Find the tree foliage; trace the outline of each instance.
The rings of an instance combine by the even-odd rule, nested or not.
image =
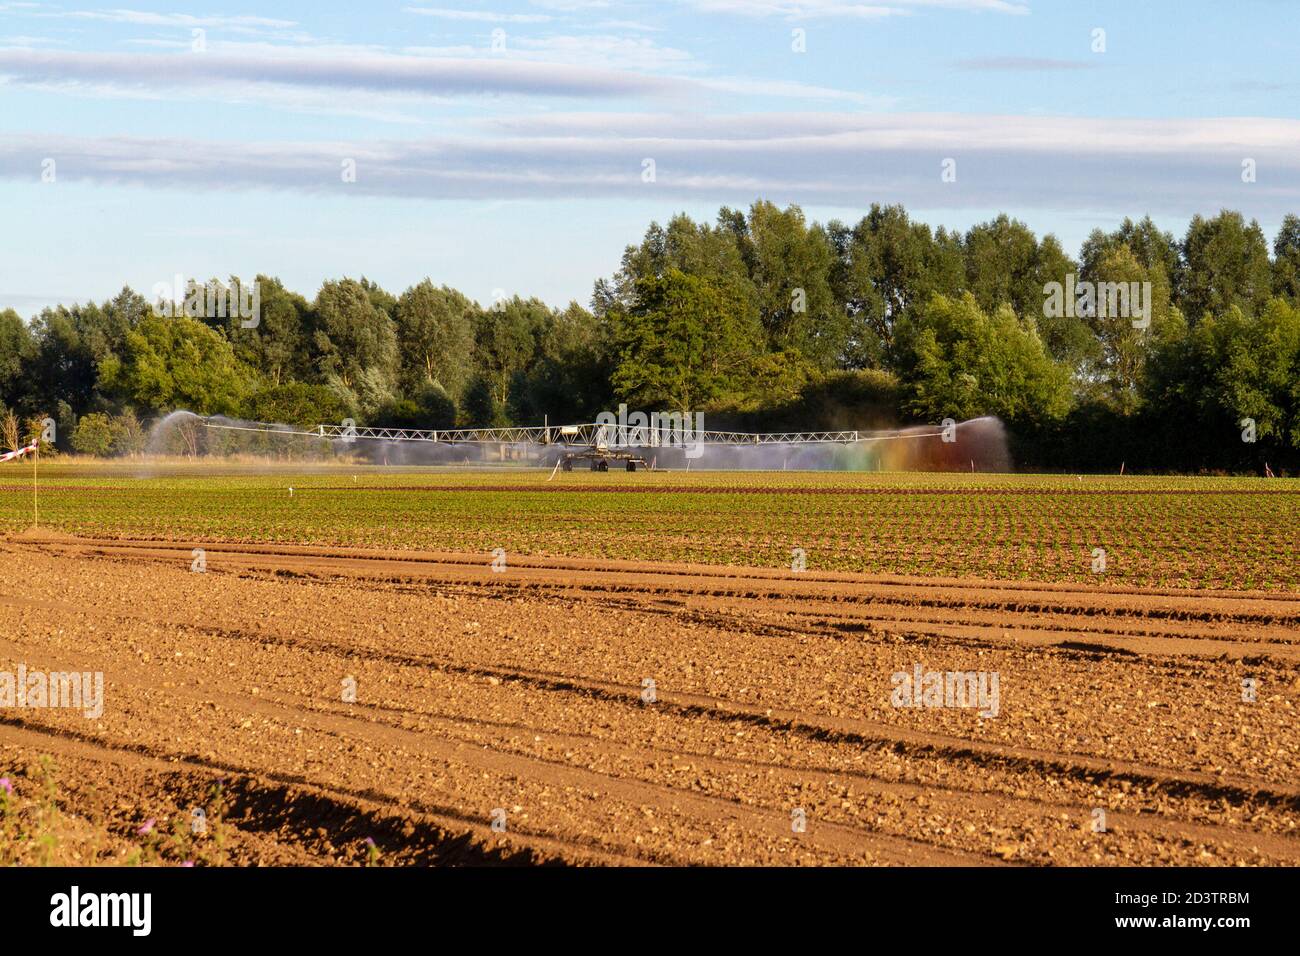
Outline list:
[[[559,309],[522,296],[483,305],[428,277],[395,296],[371,277],[331,279],[306,298],[264,273],[255,278],[260,307],[256,322],[235,314],[165,317],[129,287],[105,301],[61,304],[28,318],[0,310],[0,405],[19,422],[55,417],[61,446],[101,454],[138,453],[149,421],[179,408],[306,426],[342,420],[433,427],[587,421],[623,400],[645,411],[700,411],[747,427],[867,427],[994,414],[1006,421],[1023,461],[1047,467],[1133,466],[1262,468],[1264,462],[1300,462],[1296,315],[1300,305],[1300,216],[1288,215],[1270,245],[1259,225],[1232,211],[1192,219],[1178,238],[1144,216],[1092,231],[1074,259],[1056,239],[1003,214],[960,231],[915,221],[902,206],[874,205],[856,222],[812,223],[799,208],[759,200],[745,209],[722,208],[710,222],[676,214],[625,248],[615,274],[596,281],[589,310],[576,302]],[[1150,325],[1135,326],[1130,316],[1048,309],[1048,283],[1064,283],[1150,283]],[[1254,421],[1258,443],[1240,441],[1241,420]]]
[[[748,322],[742,306],[708,281],[672,268],[663,277],[647,277],[639,281],[633,306],[611,315],[611,333],[617,358],[611,382],[618,397],[649,407],[692,414],[735,389],[760,351],[757,329]]]
[[[991,414],[1007,420],[1031,422],[1062,417],[1070,408],[1070,383],[1067,371],[1049,357],[1032,321],[1021,320],[1006,303],[991,313],[984,310],[971,292],[956,300],[938,294],[904,321],[898,330],[899,374],[905,390],[907,409],[925,420],[936,421],[949,417],[959,420]]]
[[[99,364],[100,384],[105,390],[130,403],[151,408],[181,408],[200,414],[238,414],[251,379],[249,371],[238,362],[230,345],[218,332],[191,318],[167,318],[149,315],[125,336],[121,355],[108,355]]]

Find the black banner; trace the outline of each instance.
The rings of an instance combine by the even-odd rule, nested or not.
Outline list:
[[[1183,941],[1194,935],[1227,946],[1262,928],[1272,936],[1295,922],[1282,908],[1295,874],[1291,870],[1065,869],[869,869],[772,870],[750,869],[204,869],[168,868],[68,869],[0,870],[8,939],[16,941],[38,936],[115,939],[127,943],[257,940],[359,945],[397,931],[426,938],[485,934],[493,941],[584,937],[595,931],[626,935],[628,941],[687,943],[691,937],[762,941],[783,928],[807,940],[852,933],[935,932],[945,946],[965,937],[974,945],[1006,930],[1051,932],[1054,938],[1087,941],[1101,937]]]

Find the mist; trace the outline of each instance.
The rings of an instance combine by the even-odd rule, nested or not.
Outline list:
[[[328,438],[288,425],[248,421],[221,416],[204,418],[180,409],[164,417],[150,429],[146,456],[235,459],[250,465],[295,462],[308,464],[344,461],[384,466],[505,467],[553,467],[567,454],[587,451],[587,445],[564,445],[523,442],[454,443],[358,438]],[[870,432],[856,443],[703,444],[689,449],[700,456],[688,458],[685,447],[624,447],[617,450],[636,454],[659,470],[829,471],[958,471],[1007,472],[1013,469],[1005,427],[996,417],[983,417],[955,424],[949,431],[930,425]]]

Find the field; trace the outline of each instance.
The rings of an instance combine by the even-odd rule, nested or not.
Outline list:
[[[1256,479],[929,474],[747,473],[561,474],[549,482],[545,470],[457,472],[372,468],[324,468],[310,473],[274,468],[257,471],[225,466],[214,477],[211,465],[158,467],[42,467],[41,525],[77,535],[241,543],[321,544],[511,554],[686,562],[790,569],[793,549],[803,549],[808,570],[957,576],[1161,587],[1300,590],[1300,562],[1294,553],[1300,525],[1300,482]],[[0,473],[0,531],[21,531],[32,525],[30,471]],[[1093,571],[1096,548],[1105,550],[1105,573]]]
[[[1300,861],[1300,564],[1294,553],[1300,510],[1298,483],[1255,479],[817,473],[569,473],[326,468],[41,464],[39,529],[31,529],[31,469],[0,472],[1,668],[104,673],[104,711],[92,717],[72,709],[0,709],[0,840],[6,860],[225,864],[630,863],[636,864],[1293,865]],[[975,701],[898,701],[899,678],[921,673],[981,675],[995,693]]]

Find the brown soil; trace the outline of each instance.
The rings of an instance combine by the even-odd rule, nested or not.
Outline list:
[[[0,709],[0,777],[53,754],[63,811],[129,841],[143,819],[181,820],[222,781],[221,845],[200,860],[242,864],[365,863],[371,837],[383,863],[900,864],[1288,864],[1300,863],[1300,734],[1300,594],[1149,590],[512,557],[498,574],[486,556],[275,546],[205,545],[207,573],[191,572],[193,544],[23,537],[0,542],[0,669],[103,671],[106,703],[98,720],[71,710]],[[999,714],[982,718],[975,708],[893,707],[891,674],[924,670],[996,672],[1000,682]],[[1243,679],[1256,681],[1255,701],[1243,701]],[[356,680],[356,702],[343,699],[347,677]],[[488,824],[503,809],[505,833]]]

